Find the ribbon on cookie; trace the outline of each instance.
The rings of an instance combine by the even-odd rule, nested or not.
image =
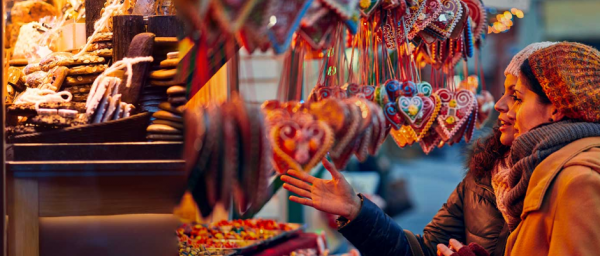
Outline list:
[[[72,98],[72,94],[67,91],[56,92],[52,90],[46,89],[28,88],[15,102],[15,104],[31,103],[35,103],[35,108],[38,115],[42,115],[59,114],[62,116],[70,116],[73,114],[72,111],[63,111],[55,109],[40,109],[39,106],[42,103],[51,103],[66,102],[70,102]],[[66,99],[62,97],[66,95]],[[75,110],[75,114],[77,113]]]

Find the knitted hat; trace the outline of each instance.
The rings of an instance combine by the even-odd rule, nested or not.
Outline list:
[[[533,43],[527,46],[514,56],[504,72],[505,76],[511,74],[517,78],[520,73],[520,68],[523,62],[533,53],[541,49],[543,49],[549,46],[556,44],[558,42],[539,42],[537,43]]]
[[[591,122],[600,122],[600,52],[592,47],[583,44],[570,42],[562,42],[538,51],[532,54],[529,58],[529,63],[534,74],[546,94],[555,107],[557,107],[566,117]]]

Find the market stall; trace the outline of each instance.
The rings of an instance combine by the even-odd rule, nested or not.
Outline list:
[[[5,32],[4,107],[5,122],[8,255],[133,255],[289,255],[298,253],[327,255],[327,243],[322,235],[305,232],[303,223],[288,223],[254,218],[281,187],[280,175],[290,170],[322,173],[321,159],[326,157],[343,170],[352,157],[362,161],[377,154],[382,143],[389,135],[399,147],[419,145],[425,153],[471,139],[475,129],[486,121],[495,101],[486,89],[478,61],[480,47],[489,28],[483,3],[478,0],[357,0],[229,1],[81,0],[47,2],[31,0],[13,3]],[[239,51],[272,53],[284,59],[277,92],[279,99],[260,102],[239,87]],[[318,68],[317,84],[307,84],[304,78],[308,64],[317,62]],[[469,71],[467,61],[477,62]]]

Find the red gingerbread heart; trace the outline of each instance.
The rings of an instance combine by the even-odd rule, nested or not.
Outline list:
[[[426,28],[427,32],[432,34],[442,40],[449,38],[457,23],[461,20],[463,12],[460,0],[442,0],[442,9],[439,16]]]
[[[440,13],[442,10],[442,3],[438,0],[423,0],[425,6],[422,13],[418,14],[415,24],[412,26],[408,35],[409,39],[413,39],[419,32],[423,30],[432,22],[439,17]]]
[[[437,126],[438,126],[437,123],[434,123],[433,127],[429,129],[429,130],[424,137],[419,140],[419,143],[421,147],[425,154],[429,154],[436,146],[439,146],[442,141],[442,137],[440,135],[436,130]]]
[[[333,133],[331,129],[325,122],[314,120],[301,125],[295,121],[289,120],[276,125],[272,130],[270,136],[271,144],[274,154],[273,163],[278,173],[283,174],[292,169],[299,171],[310,171],[326,154],[330,149],[333,144]]]
[[[487,13],[483,4],[480,0],[462,0],[463,3],[465,3],[469,10],[469,15],[473,23],[472,26],[472,31],[475,42],[480,42],[482,35],[486,34],[487,28]]]
[[[472,112],[474,104],[472,103],[475,101],[473,93],[470,91],[463,89],[453,92],[446,88],[438,89],[437,93],[441,100],[442,105],[439,116],[437,118],[439,126],[440,134],[444,139],[446,141],[453,137],[457,131],[459,131],[465,124]]]
[[[465,139],[466,143],[469,143],[471,141],[475,128],[478,117],[478,109],[479,109],[477,101],[474,101],[474,104],[472,114],[471,114],[467,128],[465,132]]]
[[[428,97],[422,95],[418,96],[423,100],[423,107],[420,114],[415,121],[416,122],[411,123],[411,127],[414,129],[417,134],[419,139],[423,138],[436,120],[438,114],[441,108],[441,101],[438,95],[434,93]]]

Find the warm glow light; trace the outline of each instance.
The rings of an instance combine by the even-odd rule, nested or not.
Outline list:
[[[488,25],[488,34],[491,34],[493,32],[493,28],[492,27]]]
[[[496,31],[500,31],[501,30],[500,27],[500,23],[496,22],[494,22],[493,27]]]
[[[518,11],[520,12],[517,12],[516,17],[520,19],[524,17],[524,13],[522,11]]]
[[[499,24],[498,29],[499,30],[503,32],[506,30],[507,30],[507,26],[506,26],[503,24]]]
[[[504,24],[508,26],[508,27],[512,27],[514,25],[512,20],[510,20],[506,23]]]
[[[508,19],[512,19],[513,17],[513,16],[510,12],[506,11],[504,13],[504,17]]]
[[[500,21],[505,18],[504,17],[502,14],[498,14],[497,16],[496,14],[496,18],[499,22]]]
[[[516,15],[516,13],[520,10],[516,8],[511,8],[511,13],[515,15]]]

